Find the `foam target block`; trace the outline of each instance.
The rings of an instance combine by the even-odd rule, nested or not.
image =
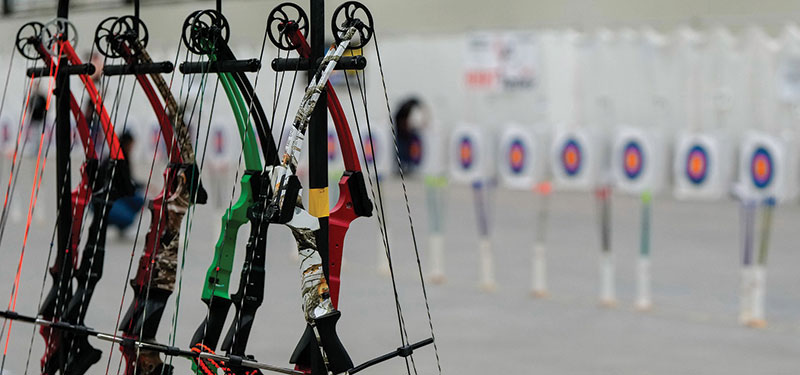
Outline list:
[[[508,188],[524,190],[530,189],[546,178],[547,158],[547,148],[548,142],[546,132],[538,131],[532,126],[523,126],[515,124],[509,124],[504,130],[500,138],[497,165],[497,170],[502,184]]]
[[[448,136],[448,132],[442,125],[435,124],[426,128],[419,132],[419,138],[418,149],[420,161],[418,165],[419,169],[424,175],[431,176],[446,176],[448,166],[447,159],[449,151],[447,147]],[[412,160],[414,157],[414,151],[412,151]],[[412,145],[412,148],[416,147]]]
[[[646,131],[642,129],[631,127],[623,127],[618,130],[612,148],[611,171],[617,189],[625,193],[638,194],[647,191],[654,193],[661,191],[666,187],[670,171],[668,164],[669,160],[667,156],[668,151],[666,139],[659,131],[654,129]]]
[[[478,126],[469,124],[463,124],[456,127],[450,135],[449,156],[449,165],[450,175],[453,181],[463,183],[471,183],[493,177],[494,169],[493,153],[492,151],[493,143],[488,132]]]
[[[570,190],[591,190],[600,183],[603,178],[604,169],[607,168],[607,147],[605,143],[605,139],[596,132],[588,129],[575,129],[557,132],[553,138],[550,150],[550,164],[554,182],[557,187]]]
[[[673,169],[674,193],[677,199],[723,199],[729,192],[734,179],[736,168],[735,150],[730,145],[730,137],[722,134],[702,133],[682,133],[678,137],[673,158]]]
[[[392,133],[388,126],[379,126],[372,126],[370,130],[362,129],[361,139],[354,139],[355,143],[363,142],[362,163],[367,163],[370,170],[375,166],[378,176],[385,176],[391,173],[397,169],[397,162],[396,149]]]
[[[208,146],[206,158],[210,161],[215,168],[236,168],[238,157],[242,149],[241,138],[238,131],[235,127],[229,125],[235,123],[232,116],[225,115],[216,120],[211,124],[211,128],[208,133]],[[280,153],[284,149],[279,149]]]
[[[750,198],[761,199],[772,197],[782,201],[790,200],[796,197],[798,192],[798,162],[795,142],[792,137],[781,137],[761,132],[750,131],[742,139],[739,156],[739,182],[742,194]]]

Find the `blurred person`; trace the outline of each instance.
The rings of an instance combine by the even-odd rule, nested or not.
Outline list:
[[[36,91],[32,93],[28,104],[28,108],[31,118],[30,124],[27,129],[26,136],[26,140],[32,141],[31,143],[33,147],[31,150],[33,156],[38,153],[39,142],[39,138],[44,127],[47,113],[47,99],[44,93],[39,88]]]
[[[122,197],[116,200],[109,212],[108,219],[109,226],[116,227],[119,231],[120,237],[125,239],[125,231],[133,224],[144,204],[145,198],[142,192],[142,185],[134,180],[132,176],[132,161],[129,157],[132,153],[133,147],[135,143],[135,139],[131,133],[125,132],[119,138],[120,146],[123,154],[128,163],[129,168],[125,169],[118,169],[118,173],[127,173],[130,175],[124,180],[131,180],[134,186],[135,192],[131,195]]]
[[[401,102],[395,115],[394,120],[396,129],[397,139],[398,155],[400,159],[400,167],[404,174],[413,174],[420,165],[422,158],[422,148],[421,133],[428,125],[428,117],[427,108],[418,98],[412,97]]]

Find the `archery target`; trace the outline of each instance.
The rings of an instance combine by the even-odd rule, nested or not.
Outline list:
[[[583,158],[581,143],[576,139],[569,139],[565,142],[560,155],[561,161],[563,165],[564,171],[568,176],[575,176],[580,172]]]
[[[734,150],[728,146],[728,138],[720,134],[694,133],[687,133],[679,135],[675,150],[673,166],[673,178],[675,182],[675,196],[680,199],[720,199],[727,194],[733,181],[735,166],[733,162],[734,158]]]
[[[425,149],[424,148],[424,144],[422,138],[420,134],[414,133],[411,138],[409,146],[409,159],[411,163],[414,167],[420,167],[423,163]]]
[[[705,181],[708,174],[708,154],[705,148],[700,145],[694,145],[688,152],[686,159],[685,168],[686,175],[690,182],[696,185],[700,185]]]
[[[629,127],[624,127],[619,131],[613,147],[612,160],[612,174],[619,189],[624,192],[637,194],[646,191],[657,192],[664,187],[669,173],[666,144],[658,131],[654,130],[647,132],[640,129]]]
[[[493,165],[490,161],[491,156],[490,143],[485,132],[479,127],[472,125],[460,125],[451,133],[450,142],[450,174],[455,181],[465,183],[469,183],[484,180],[493,172]]]
[[[337,133],[331,119],[329,120],[329,124],[327,132],[327,157],[329,174],[332,173],[337,174],[344,169],[343,164],[341,150]]]
[[[773,170],[774,166],[771,152],[765,147],[761,146],[761,147],[756,148],[752,154],[750,161],[750,172],[753,185],[760,189],[768,187],[772,180],[773,176]]]
[[[501,137],[498,162],[498,170],[503,184],[509,188],[520,189],[529,189],[544,178],[545,160],[546,156],[544,134],[536,134],[531,127],[525,127],[512,124],[506,127]]]
[[[578,129],[558,132],[553,138],[550,151],[550,166],[555,184],[562,188],[576,190],[588,190],[594,188],[600,181],[606,162],[606,148],[604,139],[594,132],[588,129]]]
[[[797,178],[797,154],[794,150],[794,143],[790,137],[779,137],[758,132],[749,132],[742,141],[739,162],[739,182],[742,193],[751,198],[762,199],[773,197],[780,200],[786,200],[793,199],[797,194],[798,187]]]
[[[392,134],[388,126],[372,126],[371,131],[362,128],[361,140],[363,144],[362,162],[367,163],[370,170],[373,168],[373,163],[377,170],[378,177],[384,176],[392,172],[396,167],[397,160],[396,151]],[[359,142],[358,138],[354,138],[355,143]]]
[[[232,116],[221,116],[212,123],[208,132],[208,140],[201,140],[201,142],[208,142],[209,147],[206,148],[207,155],[205,155],[215,168],[233,168],[238,159],[238,154],[242,151],[241,138],[236,127],[230,125],[235,123]],[[197,154],[197,159],[200,160],[201,156]]]
[[[641,175],[644,168],[644,162],[645,162],[640,143],[634,140],[630,140],[623,146],[623,156],[622,167],[626,177],[629,179],[637,179]]]
[[[213,138],[212,142],[212,150],[213,154],[217,156],[225,154],[226,150],[226,137],[224,131],[218,128],[213,130],[212,137]]]
[[[447,162],[447,155],[449,151],[446,146],[447,136],[447,132],[439,123],[432,123],[431,125],[420,132],[420,136],[421,154],[422,158],[420,164],[422,173],[429,176],[442,176],[447,174],[448,163]]]

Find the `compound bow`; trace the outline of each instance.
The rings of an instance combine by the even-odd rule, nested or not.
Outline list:
[[[236,312],[230,328],[224,339],[222,348],[228,355],[240,358],[246,356],[245,350],[256,312],[263,300],[266,250],[266,236],[269,223],[265,204],[272,194],[269,184],[269,171],[277,162],[277,149],[272,138],[267,117],[251,83],[241,69],[224,69],[225,64],[234,65],[239,63],[228,45],[229,26],[224,16],[218,10],[206,10],[192,13],[184,24],[183,42],[192,53],[208,56],[209,62],[201,67],[200,72],[216,71],[233,110],[242,143],[242,150],[245,160],[245,172],[241,180],[241,191],[238,201],[229,207],[222,219],[222,231],[215,247],[214,259],[208,269],[201,299],[208,307],[207,315],[194,334],[191,344],[194,351],[212,353],[216,350],[231,303],[235,306]],[[251,225],[250,234],[245,251],[245,258],[238,291],[230,296],[229,287],[238,228],[249,221]],[[219,364],[213,361],[196,360],[195,366],[206,373],[214,373]],[[257,144],[250,120],[251,116],[255,124],[267,169],[262,167]],[[245,373],[247,369],[229,362],[226,372]],[[256,69],[261,66],[256,59],[242,62]],[[191,68],[183,65],[184,72],[192,72]]]
[[[107,66],[104,71],[108,74],[118,74],[126,71],[134,73],[137,81],[147,97],[156,115],[166,147],[169,163],[163,174],[164,184],[161,192],[148,203],[151,220],[136,275],[131,281],[134,296],[129,309],[120,325],[126,337],[151,342],[155,340],[156,332],[168,299],[175,287],[180,239],[180,228],[184,217],[194,203],[206,203],[207,195],[200,182],[199,171],[195,164],[195,156],[188,127],[167,82],[161,74],[171,72],[174,65],[168,62],[154,63],[145,49],[149,38],[146,26],[137,16],[109,17],[98,26],[95,36],[95,46],[104,55],[112,58],[123,57],[127,65]],[[142,373],[162,373],[163,363],[156,353],[135,351],[130,348],[120,347],[126,362],[126,374],[136,373],[136,367]],[[155,84],[166,105],[158,97],[151,81]],[[138,0],[135,5],[138,13]]]
[[[66,19],[56,19],[47,25],[55,27],[54,31],[37,22],[28,23],[21,28],[17,37],[17,47],[20,53],[28,59],[42,59],[49,74],[57,75],[59,69],[79,68],[84,70],[80,77],[94,106],[110,149],[110,161],[100,167],[88,124],[73,94],[69,93],[70,108],[75,118],[86,158],[81,168],[81,182],[71,195],[73,221],[70,230],[69,248],[64,251],[57,251],[53,266],[49,270],[54,283],[41,305],[39,314],[43,319],[83,325],[86,312],[96,285],[101,277],[105,250],[105,235],[108,223],[107,216],[116,199],[133,193],[128,166],[98,90],[89,76],[94,70],[82,63],[74,50],[72,41],[63,36],[70,31],[75,35],[74,26]],[[81,374],[100,358],[100,351],[90,346],[83,336],[65,335],[44,325],[40,331],[47,345],[41,364],[43,373],[52,374],[57,372]],[[75,269],[84,213],[90,196],[93,210],[93,217],[79,267]],[[58,60],[46,50],[45,43],[52,44],[54,49],[58,49]],[[63,54],[70,66],[66,67],[58,66]],[[33,33],[23,38],[28,28]],[[78,284],[73,292],[73,277]],[[44,41],[45,35],[50,40]]]

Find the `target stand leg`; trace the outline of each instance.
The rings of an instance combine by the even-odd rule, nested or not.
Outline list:
[[[756,265],[753,270],[753,292],[752,297],[753,301],[752,316],[747,325],[753,328],[765,328],[767,324],[765,317],[765,296],[766,270],[763,265]]]
[[[615,273],[612,253],[609,251],[602,253],[600,263],[601,288],[600,293],[600,305],[603,307],[611,308],[615,307],[617,303],[615,293]]]
[[[377,239],[377,245],[378,251],[377,264],[376,269],[379,274],[383,276],[390,276],[391,272],[387,256],[386,249],[383,237],[379,232]],[[388,237],[388,231],[387,233],[387,239]]]
[[[431,264],[430,279],[434,284],[443,284],[446,280],[444,269],[444,237],[439,233],[432,233],[429,237],[430,260]]]
[[[640,256],[637,265],[637,298],[635,306],[638,311],[649,311],[652,309],[651,286],[650,263],[649,257],[644,256]]]
[[[546,259],[546,249],[544,244],[538,242],[534,244],[532,252],[531,296],[535,298],[544,298],[549,296],[547,288]]]
[[[486,292],[492,292],[496,290],[496,284],[494,270],[494,262],[491,243],[489,239],[485,237],[480,239],[479,244],[480,270],[480,282],[479,287]]]
[[[753,318],[754,292],[755,287],[754,280],[754,270],[752,265],[746,265],[742,267],[741,274],[741,288],[739,320],[739,324],[747,325]]]

